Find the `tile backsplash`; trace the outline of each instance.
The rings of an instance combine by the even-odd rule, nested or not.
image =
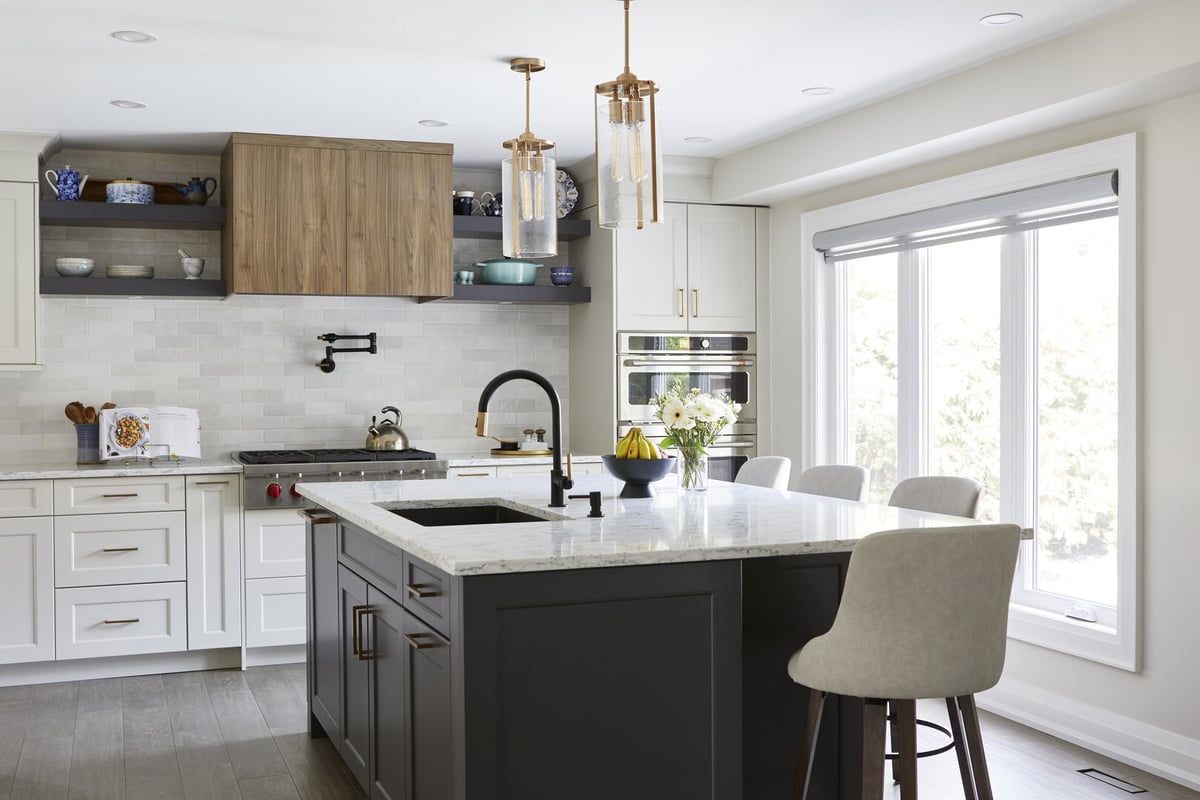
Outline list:
[[[387,404],[400,407],[412,446],[445,454],[488,453],[489,443],[474,436],[473,427],[480,390],[499,371],[527,368],[547,376],[562,398],[569,447],[568,312],[565,306],[420,303],[406,298],[235,296],[222,300],[195,299],[43,297],[43,370],[39,372],[0,372],[0,394],[6,402],[0,426],[3,464],[33,464],[74,459],[76,436],[62,409],[73,399],[88,405],[176,405],[199,408],[204,457],[221,457],[236,450],[313,446],[362,446],[371,417]],[[521,380],[499,389],[491,406],[492,433],[514,437],[526,426],[550,428],[549,405],[541,389]],[[325,353],[319,333],[363,334],[376,331],[379,352],[337,354],[335,372],[326,374],[315,366]]]

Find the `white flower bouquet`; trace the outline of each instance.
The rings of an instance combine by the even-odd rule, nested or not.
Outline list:
[[[685,489],[704,488],[707,479],[706,470],[701,470],[707,456],[707,450],[726,427],[737,419],[742,405],[732,402],[724,395],[714,396],[694,388],[686,392],[679,383],[674,383],[668,391],[656,396],[651,402],[655,407],[655,415],[667,428],[667,436],[660,443],[662,447],[678,447],[681,455],[681,484]]]

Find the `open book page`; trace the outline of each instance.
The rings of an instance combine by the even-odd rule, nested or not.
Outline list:
[[[200,458],[199,425],[197,409],[174,407],[124,407],[100,411],[99,419],[101,459],[146,458]]]

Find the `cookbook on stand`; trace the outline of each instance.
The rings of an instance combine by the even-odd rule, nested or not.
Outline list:
[[[198,411],[192,408],[163,406],[159,407],[122,407],[99,411],[99,435],[100,455],[103,460],[175,458],[201,458],[199,435],[200,429]]]

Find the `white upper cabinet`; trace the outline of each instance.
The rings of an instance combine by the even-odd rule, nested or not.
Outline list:
[[[39,155],[53,138],[52,134],[11,134],[0,132],[0,370],[40,369],[40,322],[38,212]]]
[[[617,328],[623,331],[676,331],[739,332],[756,330],[756,208],[746,207],[667,203],[663,224],[641,230],[619,230],[617,241]]]

